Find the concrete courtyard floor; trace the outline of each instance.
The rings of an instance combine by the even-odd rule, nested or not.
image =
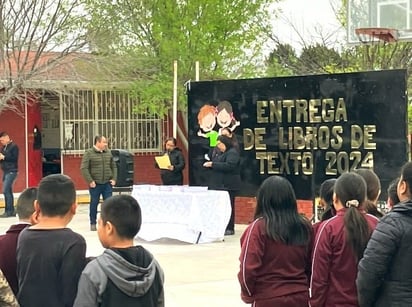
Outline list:
[[[137,240],[135,243],[143,246],[153,253],[165,272],[165,293],[166,307],[237,307],[246,306],[240,299],[240,289],[237,279],[237,275],[239,268],[239,259],[240,247],[239,238],[247,225],[236,225],[236,235],[225,237],[225,241],[212,243],[195,245],[182,242],[176,240],[164,239],[152,242]],[[96,232],[89,231],[88,214],[88,205],[79,205],[76,215],[68,227],[83,235],[87,243],[87,256],[96,256],[102,253],[104,249],[100,244]],[[4,233],[10,225],[16,222],[17,218],[1,218],[0,223],[0,234]]]

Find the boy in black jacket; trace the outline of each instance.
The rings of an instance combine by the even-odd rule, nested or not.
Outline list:
[[[141,223],[141,210],[136,200],[128,195],[118,195],[109,198],[102,204],[97,230],[100,242],[106,249],[104,253],[89,263],[84,270],[79,281],[77,296],[74,305],[76,307],[109,306],[136,307],[141,306],[147,307],[164,306],[163,271],[151,253],[141,246],[134,246],[134,238],[140,229]]]

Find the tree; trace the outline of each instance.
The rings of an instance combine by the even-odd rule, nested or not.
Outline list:
[[[191,1],[171,0],[142,0],[138,1],[120,0],[110,3],[104,3],[98,0],[88,0],[88,10],[92,13],[91,28],[99,29],[97,39],[92,42],[95,51],[100,54],[121,54],[124,60],[130,61],[130,66],[136,70],[138,77],[134,88],[143,108],[148,107],[155,112],[162,113],[170,107],[172,92],[172,60],[178,60],[179,83],[183,84],[195,76],[195,62],[199,60],[203,79],[236,78],[256,74],[256,62],[267,37],[264,35],[269,27],[271,16],[268,4],[274,1],[264,0],[249,1],[245,0],[195,0]],[[181,90],[180,105],[185,106],[185,99]]]
[[[295,50],[291,45],[287,44],[278,43],[274,50],[270,53],[266,61],[267,68],[266,72],[267,76],[285,76],[294,75],[297,70],[299,70],[298,63],[299,60]]]
[[[293,47],[287,44],[283,44],[279,43],[273,51],[269,55],[267,61],[267,68],[266,72],[268,76],[297,75],[317,74],[330,73],[344,66],[344,62],[339,52],[332,48],[328,48],[327,46],[316,43],[313,45],[308,45],[303,48],[300,55],[297,54]]]
[[[64,62],[69,58],[73,59],[77,51],[83,50],[87,43],[85,26],[84,0],[3,0],[0,6],[0,85],[2,89],[0,99],[0,111],[10,109],[18,112],[22,104],[27,102],[26,96],[34,94],[35,81],[48,79],[47,72]]]

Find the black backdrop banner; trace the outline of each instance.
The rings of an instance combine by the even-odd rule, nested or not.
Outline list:
[[[260,183],[270,175],[283,175],[292,183],[298,199],[314,199],[320,185],[324,180],[337,177],[342,173],[359,168],[372,168],[381,179],[382,189],[382,197],[386,197],[386,189],[389,183],[399,175],[400,168],[408,159],[407,120],[406,70],[389,70],[383,71],[254,79],[191,82],[188,88],[189,185],[209,186],[210,170],[202,166],[215,143],[221,129],[227,127],[233,131],[240,144],[242,186],[240,193],[244,196],[255,196]]]

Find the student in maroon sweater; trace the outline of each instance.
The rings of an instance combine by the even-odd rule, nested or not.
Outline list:
[[[308,292],[310,268],[310,249],[312,242],[312,229],[309,221],[298,213],[295,194],[291,185],[284,177],[273,176],[266,179],[262,184],[257,195],[257,204],[254,222],[248,226],[241,238],[240,270],[238,277],[241,288],[241,297],[244,302],[252,304],[256,307],[267,307],[280,306],[284,307],[307,306],[309,298]]]
[[[358,306],[357,291],[355,282],[357,273],[357,266],[373,230],[378,222],[378,218],[366,213],[363,209],[366,199],[366,184],[364,179],[356,173],[344,173],[335,181],[333,203],[337,215],[322,223],[316,235],[313,253],[311,284],[311,297],[310,302],[312,307],[346,306]]]
[[[8,282],[15,295],[17,295],[18,289],[17,272],[16,274],[17,267],[16,252],[18,236],[23,229],[35,223],[34,208],[34,202],[37,196],[37,188],[26,188],[20,195],[17,201],[16,210],[19,219],[18,223],[11,225],[5,234],[0,236],[0,268]]]

